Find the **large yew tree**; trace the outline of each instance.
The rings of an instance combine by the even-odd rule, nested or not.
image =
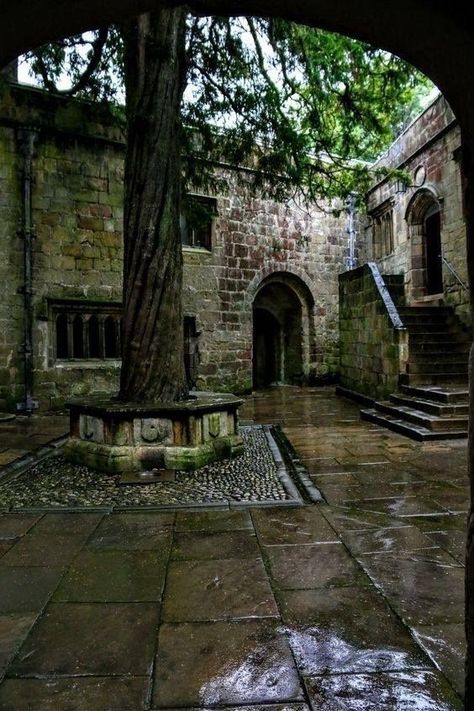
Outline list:
[[[297,189],[310,199],[343,197],[367,183],[368,175],[366,160],[374,158],[417,109],[417,97],[428,86],[424,78],[398,58],[345,37],[276,20],[249,18],[194,17],[182,6],[139,16],[122,27],[97,30],[94,36],[75,37],[43,47],[31,55],[33,69],[47,89],[54,89],[66,66],[73,84],[66,92],[101,99],[113,98],[123,76],[126,90],[127,141],[124,200],[124,325],[120,398],[130,401],[176,401],[187,396],[183,357],[182,304],[182,264],[179,219],[184,186],[225,189],[216,176],[216,163],[250,164],[255,188],[278,199],[289,199]],[[118,69],[117,78],[111,79],[111,67]]]

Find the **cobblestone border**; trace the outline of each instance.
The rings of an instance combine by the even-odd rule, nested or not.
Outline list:
[[[27,454],[0,468],[0,486],[3,485],[27,472],[31,467],[48,458],[57,455],[61,448],[67,442],[67,435],[62,437],[52,440],[45,445],[34,451]]]
[[[293,475],[290,482],[294,489],[301,492],[303,499],[308,503],[325,503],[325,499],[319,489],[315,486],[310,477],[306,468],[301,462],[293,446],[288,438],[284,433],[280,425],[266,426],[274,432],[279,452],[283,451],[288,467]],[[287,483],[282,481],[283,485],[287,488]],[[296,481],[296,485],[293,483],[292,478]]]
[[[143,504],[135,506],[118,505],[76,506],[50,506],[30,507],[12,506],[8,508],[1,507],[1,511],[32,513],[51,512],[59,513],[86,512],[108,513],[115,512],[160,511],[197,511],[206,509],[221,510],[274,507],[293,507],[324,500],[309,478],[306,469],[301,465],[289,441],[277,425],[244,425],[242,429],[259,429],[263,431],[276,466],[276,475],[290,498],[284,500],[266,499],[255,501],[244,500],[240,501],[189,502],[165,504]],[[0,486],[6,485],[11,481],[24,474],[33,466],[46,459],[59,454],[67,438],[62,437],[15,461],[3,468],[0,473]]]

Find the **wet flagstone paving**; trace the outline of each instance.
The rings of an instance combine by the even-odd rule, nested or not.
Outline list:
[[[327,503],[289,508],[214,509],[180,512],[0,513],[0,676],[0,708],[4,710],[200,709],[223,708],[244,711],[442,711],[462,709],[463,661],[463,546],[468,491],[465,442],[418,443],[360,421],[356,406],[335,397],[331,389],[277,388],[248,399],[241,416],[261,423],[280,423]]]

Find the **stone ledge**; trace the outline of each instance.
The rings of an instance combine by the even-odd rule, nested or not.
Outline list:
[[[192,470],[214,461],[234,457],[241,453],[243,446],[238,426],[238,407],[242,404],[242,400],[232,395],[217,393],[193,393],[188,400],[168,403],[129,403],[108,399],[91,399],[86,402],[73,402],[68,405],[70,412],[70,435],[65,450],[65,456],[72,462],[86,465],[98,471],[114,474],[123,472],[144,471],[157,468],[181,470]]]
[[[204,466],[217,460],[239,456],[243,450],[242,438],[238,435],[218,439],[214,442],[193,447],[113,446],[71,438],[67,442],[64,449],[64,454],[67,459],[75,463],[85,465],[98,471],[114,474],[125,472],[144,471],[156,468],[160,468],[189,471]]]

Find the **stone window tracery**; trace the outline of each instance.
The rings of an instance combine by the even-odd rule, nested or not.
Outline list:
[[[375,259],[381,258],[393,253],[394,249],[394,238],[393,211],[392,206],[372,215],[373,227],[373,255]]]
[[[121,326],[122,308],[120,304],[110,303],[69,301],[50,302],[50,306],[54,328],[54,359],[62,360],[118,359],[121,355]]]

